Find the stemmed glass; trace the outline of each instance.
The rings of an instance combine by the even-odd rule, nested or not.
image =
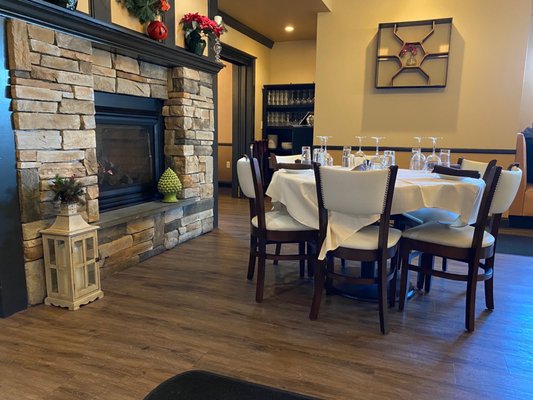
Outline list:
[[[425,163],[426,159],[422,152],[421,145],[421,143],[422,137],[414,137],[414,139],[418,141],[418,146],[412,150],[412,156],[410,162],[410,170],[421,171],[419,170],[424,170],[425,166]]]
[[[365,154],[362,150],[362,140],[366,138],[366,136],[355,136],[355,138],[359,140],[358,141],[359,148],[355,155],[357,157],[365,158],[366,160],[366,156]]]
[[[428,137],[428,139],[432,140],[432,153],[426,157],[425,164],[425,169],[430,172],[433,170],[434,166],[443,164],[442,163],[440,157],[435,153],[436,144],[438,137]]]
[[[370,137],[376,141],[376,151],[375,156],[371,157],[372,169],[379,169],[381,168],[382,160],[380,155],[379,154],[379,141],[385,137]]]
[[[331,136],[317,136],[317,137],[320,141],[321,164],[322,165],[328,166],[332,166],[333,164],[333,159],[331,155],[327,152],[327,142],[330,137],[331,139]]]

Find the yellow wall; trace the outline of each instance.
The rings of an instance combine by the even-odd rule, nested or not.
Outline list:
[[[89,0],[78,0],[76,10],[84,13],[89,14]]]
[[[228,26],[228,32],[221,36],[221,41],[250,55],[256,57],[255,70],[255,138],[261,138],[262,98],[262,87],[269,82],[270,74],[269,67],[270,69],[271,50],[267,47],[253,40]]]
[[[115,0],[109,0],[111,8],[111,21],[116,24],[142,33],[146,32],[145,31],[145,26],[140,23],[137,18],[129,14],[127,10],[124,6],[122,2],[118,2]]]
[[[174,2],[175,4],[174,11],[176,19],[176,39],[175,43],[180,47],[184,47],[184,35],[183,31],[179,22],[183,16],[188,13],[194,13],[198,12],[199,14],[207,16],[208,12],[208,0],[179,0]],[[204,52],[204,56],[209,53]],[[208,47],[210,46],[208,42]]]
[[[315,133],[332,135],[331,144],[340,145],[355,142],[354,135],[385,136],[382,146],[410,146],[414,144],[413,136],[441,136],[440,147],[450,147],[514,149],[516,132],[521,129],[520,112],[525,59],[531,12],[531,0],[516,0],[512,2],[497,0],[417,0],[368,2],[361,0],[335,0],[333,12],[319,14],[317,43]],[[379,23],[428,19],[453,17],[453,25],[447,87],[443,89],[374,89],[374,76],[377,28]]]
[[[525,70],[521,109],[520,120],[520,130],[526,127],[531,127],[533,123],[533,17],[532,19],[529,32],[529,38],[527,56]]]
[[[274,84],[299,83],[309,83],[315,81],[316,49],[316,41],[312,40],[302,41],[278,42],[274,44],[271,52],[270,71],[270,79],[269,83]]]
[[[218,142],[225,144],[232,144],[232,83],[233,65],[230,63],[223,62],[225,66],[218,74]],[[232,178],[232,146],[218,146],[218,180],[222,182],[231,182]],[[229,161],[230,168],[227,168],[227,161]]]

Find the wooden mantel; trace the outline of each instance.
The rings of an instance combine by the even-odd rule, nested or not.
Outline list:
[[[155,41],[136,32],[111,23],[104,22],[82,13],[71,11],[41,0],[0,0],[0,15],[25,21],[60,31],[89,40],[98,46],[131,57],[169,67],[182,66],[214,74],[218,72],[224,65],[215,62],[204,56],[196,55],[176,46],[170,47]]]

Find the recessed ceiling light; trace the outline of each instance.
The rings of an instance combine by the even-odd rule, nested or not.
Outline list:
[[[294,27],[290,25],[287,26],[283,29],[287,32],[292,32],[294,31]]]

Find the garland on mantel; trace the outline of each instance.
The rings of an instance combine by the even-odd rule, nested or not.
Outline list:
[[[116,0],[119,2],[123,3],[128,12],[139,19],[140,23],[145,24],[143,23],[154,21],[162,12],[166,12],[170,9],[170,5],[167,0]]]

